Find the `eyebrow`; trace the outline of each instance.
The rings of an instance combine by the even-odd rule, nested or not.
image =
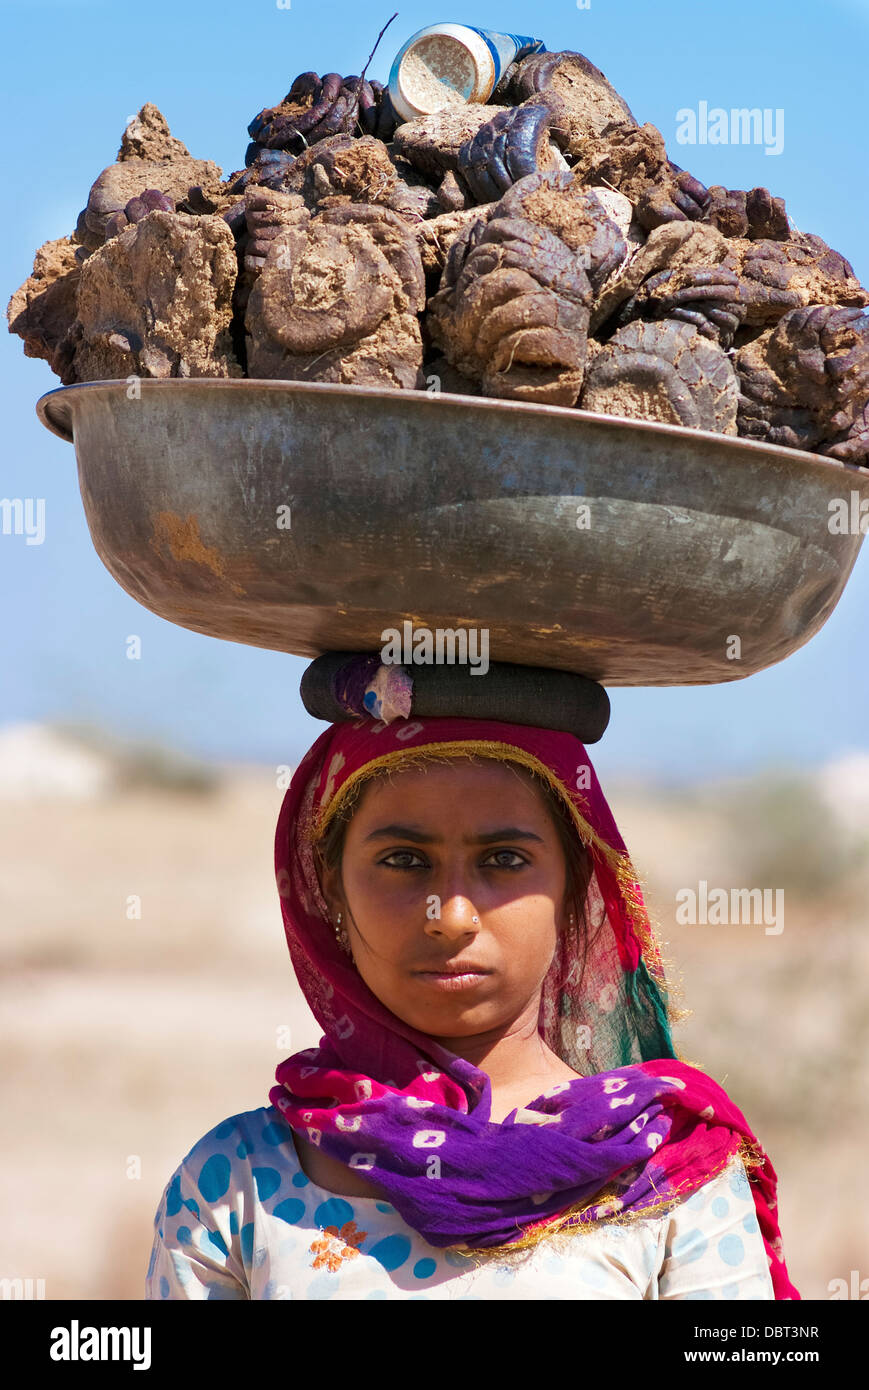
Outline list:
[[[421,844],[429,844],[440,843],[440,837],[427,834],[413,827],[396,824],[390,824],[372,831],[366,838],[366,842],[379,839],[405,839]],[[516,827],[507,827],[481,833],[477,836],[464,837],[463,844],[486,844],[506,840],[523,840],[544,843],[543,838],[532,832]]]

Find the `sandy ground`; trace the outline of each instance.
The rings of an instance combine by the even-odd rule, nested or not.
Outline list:
[[[4,978],[0,1024],[3,1183],[0,1210],[0,1276],[44,1279],[46,1298],[141,1299],[157,1202],[174,1167],[202,1134],[227,1115],[266,1103],[276,1063],[321,1035],[296,985],[285,944],[272,868],[274,827],[283,794],[271,769],[235,769],[212,795],[144,788],[85,800],[0,799],[0,963]],[[723,1083],[771,1155],[780,1179],[780,1222],[791,1277],[805,1298],[828,1298],[831,1279],[869,1276],[869,1214],[859,1188],[869,1133],[869,1011],[865,1003],[869,945],[860,906],[867,886],[865,866],[850,875],[846,892],[807,900],[800,885],[800,845],[790,859],[784,931],[768,936],[761,925],[677,926],[674,917],[676,889],[682,885],[765,882],[743,877],[732,847],[758,835],[714,789],[689,802],[656,799],[643,787],[606,788],[634,861],[649,878],[649,900],[693,1015],[675,1034],[680,1053]],[[141,917],[127,914],[134,895],[141,900]]]

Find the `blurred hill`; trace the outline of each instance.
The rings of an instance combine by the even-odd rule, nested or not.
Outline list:
[[[321,1033],[298,990],[285,944],[273,872],[275,820],[284,794],[275,767],[200,764],[165,747],[132,744],[72,725],[17,724],[0,727],[0,968],[5,976],[0,1020],[3,1190],[0,1200],[0,1276],[45,1278],[47,1298],[142,1298],[156,1204],[173,1169],[201,1134],[227,1115],[266,1103],[276,1064],[290,1052],[316,1043]],[[606,794],[641,877],[679,1002],[694,1012],[675,1032],[678,1052],[724,1085],[771,1156],[780,1179],[779,1214],[790,1274],[804,1298],[827,1298],[830,1279],[869,1274],[869,1213],[853,1196],[869,1132],[869,942],[862,917],[869,881],[869,755],[859,752],[813,771],[781,766],[748,779],[664,790],[638,783],[608,783]],[[783,890],[783,930],[774,936],[755,923],[677,925],[676,892],[707,885]]]
[[[177,791],[210,792],[218,786],[221,775],[218,768],[160,743],[128,741],[90,725],[60,722],[51,724],[17,723],[0,726],[0,800],[28,800],[56,796],[79,800],[91,800],[142,786]]]

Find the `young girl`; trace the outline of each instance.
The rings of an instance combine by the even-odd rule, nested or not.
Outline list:
[[[776,1173],[739,1110],[714,1080],[676,1056],[658,946],[631,863],[582,742],[569,732],[461,717],[330,724],[299,764],[281,809],[276,835],[276,870],[287,941],[299,984],[325,1035],[318,1046],[281,1062],[267,1105],[228,1118],[197,1142],[172,1176],[159,1206],[145,1292],[148,1299],[481,1298],[588,1299],[799,1299],[786,1271],[776,1216]]]

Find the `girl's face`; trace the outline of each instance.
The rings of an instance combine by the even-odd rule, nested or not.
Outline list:
[[[541,986],[551,964],[563,918],[567,866],[556,826],[530,775],[503,763],[458,760],[377,778],[364,789],[346,831],[341,869],[324,875],[323,889],[333,917],[341,910],[358,972],[375,995],[402,1021],[442,1042],[504,1032],[527,1018],[536,1026]],[[439,977],[438,972],[477,971],[469,981]]]

